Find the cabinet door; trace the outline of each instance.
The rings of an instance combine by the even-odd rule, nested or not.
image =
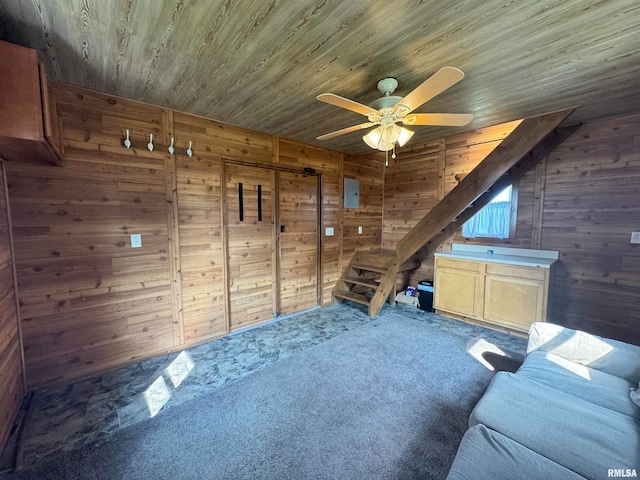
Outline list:
[[[443,310],[460,315],[471,317],[477,317],[479,311],[480,289],[480,275],[479,271],[465,270],[439,266],[436,261],[435,280],[434,307],[439,310]]]
[[[491,274],[486,274],[485,279],[484,312],[484,319],[488,321],[515,327],[521,330],[527,330],[533,322],[543,321],[544,282],[535,280]]]

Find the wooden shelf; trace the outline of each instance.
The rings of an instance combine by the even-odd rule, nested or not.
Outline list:
[[[37,54],[35,50],[0,41],[0,69],[3,73],[0,77],[0,91],[4,92],[1,104],[2,114],[0,118],[0,158],[9,161],[61,165],[60,157],[62,150],[62,135],[54,98],[50,94],[44,69],[38,62]]]

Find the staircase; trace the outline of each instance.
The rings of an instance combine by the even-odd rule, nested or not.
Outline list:
[[[368,306],[369,317],[377,315],[388,298],[391,304],[395,303],[397,273],[418,268],[424,258],[431,254],[465,222],[486,205],[500,191],[516,181],[578,128],[579,125],[557,128],[572,112],[573,108],[561,111],[525,119],[473,170],[398,242],[396,250],[366,251],[357,252],[342,274],[332,292],[333,297],[339,301],[348,300]]]

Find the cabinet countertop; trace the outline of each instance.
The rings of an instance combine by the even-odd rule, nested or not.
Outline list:
[[[446,252],[435,252],[434,257],[443,257],[455,259],[478,261],[531,267],[544,268],[549,268],[557,259],[547,258],[540,258],[522,255],[500,254],[491,254],[484,252],[479,252],[457,251],[454,250]],[[492,249],[489,246],[488,250]]]

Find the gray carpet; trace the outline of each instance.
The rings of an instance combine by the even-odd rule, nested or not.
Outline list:
[[[449,332],[422,320],[391,314],[278,362],[206,395],[124,430],[107,443],[60,454],[41,464],[29,467],[9,479],[307,479],[445,479],[468,421],[468,416],[494,374],[466,351],[477,339]]]

